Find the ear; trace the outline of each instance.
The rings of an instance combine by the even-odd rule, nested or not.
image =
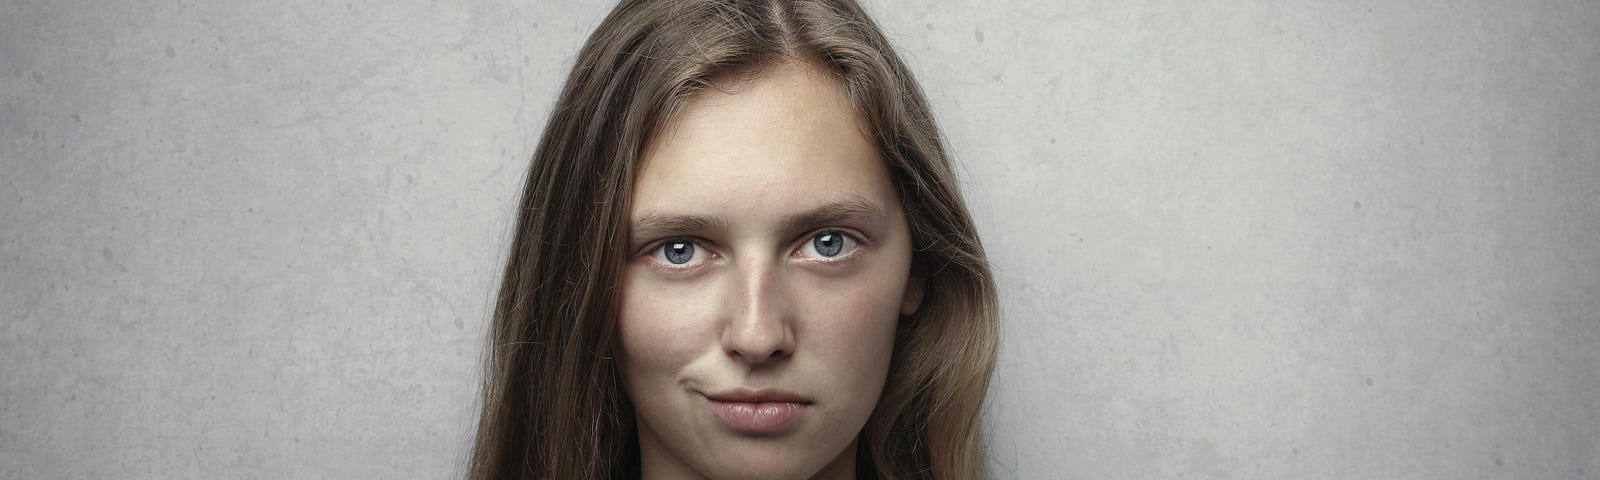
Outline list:
[[[923,299],[924,293],[924,279],[914,273],[910,277],[906,286],[900,309],[900,316],[911,316],[917,312]]]

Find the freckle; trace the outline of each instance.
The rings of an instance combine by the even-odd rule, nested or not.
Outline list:
[[[1494,460],[1495,466],[1503,466],[1504,464],[1503,459],[1499,457],[1494,458]]]
[[[1355,210],[1360,210],[1362,207],[1362,203],[1359,201],[1355,201],[1353,205]]]
[[[170,59],[175,57],[175,50],[171,45],[167,45],[165,49],[165,56]]]
[[[1373,380],[1369,377],[1368,376],[1365,380],[1366,385],[1370,387],[1374,385],[1374,384]]]

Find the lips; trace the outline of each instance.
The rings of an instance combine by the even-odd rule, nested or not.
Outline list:
[[[812,401],[808,398],[792,392],[776,389],[736,389],[725,391],[705,394],[711,411],[729,427],[737,431],[754,434],[767,434],[779,432],[797,423],[803,416],[805,411]]]

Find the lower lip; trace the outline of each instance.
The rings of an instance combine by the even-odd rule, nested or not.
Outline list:
[[[754,433],[772,433],[788,427],[799,419],[806,404],[790,402],[728,402],[709,400],[710,405],[714,413],[730,427],[743,432]]]

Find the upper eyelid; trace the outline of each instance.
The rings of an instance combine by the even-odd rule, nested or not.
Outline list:
[[[802,246],[808,241],[817,235],[825,233],[834,232],[841,233],[855,240],[858,244],[865,245],[870,245],[874,242],[862,232],[856,229],[845,227],[823,227],[810,230],[802,236],[800,245]]]
[[[888,220],[890,215],[883,207],[867,196],[861,195],[844,195],[805,211],[791,214],[781,222],[785,230],[793,229],[810,231],[841,224],[859,224],[863,226],[876,226]],[[629,230],[635,238],[664,238],[670,233],[687,233],[692,234],[730,231],[734,223],[729,218],[716,215],[701,215],[691,212],[685,213],[647,209],[632,218],[629,224]]]
[[[805,247],[816,235],[833,232],[839,233],[847,236],[858,244],[858,248],[873,245],[874,241],[857,229],[846,227],[829,226],[812,229],[801,235],[789,250],[794,251]],[[696,248],[705,249],[713,255],[716,249],[712,247],[711,243],[703,238],[694,236],[667,236],[643,243],[643,246],[634,251],[630,256],[644,256],[653,254],[667,243],[676,240],[686,240],[693,244]]]
[[[872,245],[871,241],[864,238],[864,235],[852,229],[837,227],[825,227],[812,230],[803,236],[802,239],[795,247],[791,248],[791,254],[801,251],[818,235],[823,233],[836,232],[845,235],[853,240],[857,243],[856,250],[867,247]],[[829,260],[840,258],[844,255],[849,255],[848,253],[838,257],[828,257]]]
[[[670,241],[679,240],[684,240],[689,242],[694,245],[697,249],[703,248],[709,250],[714,250],[707,247],[708,242],[701,238],[692,236],[668,236],[646,242],[630,256],[642,256],[652,254]]]

